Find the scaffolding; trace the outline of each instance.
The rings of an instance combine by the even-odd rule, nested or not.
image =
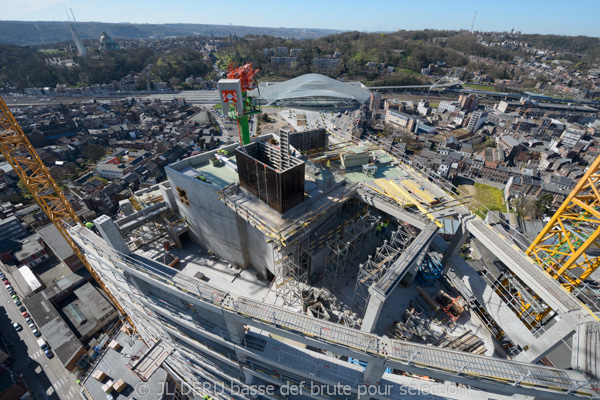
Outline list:
[[[311,258],[309,250],[310,246],[310,237],[306,234],[305,237],[297,242],[296,248],[286,254],[285,250],[290,248],[283,246],[273,246],[273,252],[276,275],[272,285],[277,297],[281,297],[285,304],[292,306],[302,306],[302,292],[308,287],[307,281]]]
[[[328,243],[328,251],[326,259],[324,275],[324,283],[325,287],[332,288],[337,287],[343,279],[346,272],[352,268],[360,258],[363,243],[363,239],[372,237],[372,233],[376,224],[376,219],[368,213],[364,214],[362,210],[357,217],[351,219],[343,225],[343,229],[338,236]]]
[[[368,259],[365,263],[360,264],[354,291],[354,299],[360,307],[366,307],[370,295],[368,289],[374,284],[379,281],[389,268],[416,237],[415,233],[411,233],[401,226],[393,232],[389,240],[384,240],[382,246],[378,247],[373,255],[368,255]]]

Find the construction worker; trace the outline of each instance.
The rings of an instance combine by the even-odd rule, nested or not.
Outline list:
[[[376,234],[377,236],[381,234],[382,232],[383,225],[380,221],[377,225],[376,229],[377,233]]]
[[[382,232],[385,233],[387,229],[389,222],[389,220],[387,219],[383,222],[382,226],[383,226]]]

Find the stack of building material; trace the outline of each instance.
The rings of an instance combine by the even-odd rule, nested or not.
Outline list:
[[[442,345],[445,348],[462,351],[469,352],[476,354],[484,354],[486,350],[485,346],[483,341],[475,335],[469,330],[457,337],[450,340]]]
[[[109,345],[109,349],[110,348],[116,351],[119,351],[121,348],[122,347],[118,341],[114,340],[112,340]]]
[[[102,387],[102,390],[106,393],[111,393],[114,389],[113,385],[113,381],[112,380],[108,380]]]
[[[100,370],[96,370],[92,375],[93,378],[101,382],[106,378],[106,374],[102,371]]]
[[[119,379],[118,381],[113,384],[113,388],[116,392],[120,393],[127,385],[127,384],[123,379]]]

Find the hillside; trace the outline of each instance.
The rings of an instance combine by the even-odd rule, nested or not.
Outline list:
[[[99,39],[103,30],[116,39],[134,39],[161,38],[169,36],[189,36],[193,35],[208,36],[226,36],[230,35],[244,36],[252,34],[301,39],[317,38],[335,33],[339,31],[324,29],[283,28],[254,27],[226,25],[191,24],[141,24],[119,23],[78,22],[73,25],[82,39]],[[0,43],[24,45],[30,45],[71,41],[70,25],[66,22],[41,21],[37,22],[23,21],[0,21]]]

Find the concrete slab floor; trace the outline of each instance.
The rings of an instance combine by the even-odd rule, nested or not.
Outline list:
[[[257,278],[255,269],[250,268],[244,269],[238,268],[216,257],[212,257],[201,247],[192,243],[187,243],[184,249],[176,248],[172,248],[168,253],[179,258],[179,262],[175,268],[190,276],[194,277],[196,273],[201,272],[205,277],[204,281],[209,284],[228,291],[234,295],[243,295],[261,301],[268,295],[269,289],[271,282]],[[142,249],[137,250],[136,253],[148,258],[155,259],[161,255],[166,253],[162,241],[158,240]]]

